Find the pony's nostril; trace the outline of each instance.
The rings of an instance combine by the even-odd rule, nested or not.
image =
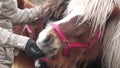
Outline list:
[[[50,34],[50,36],[49,34],[43,42],[46,44],[51,44],[53,41],[53,35]]]
[[[53,48],[49,50],[49,54],[50,54],[54,53],[57,49],[58,48]]]

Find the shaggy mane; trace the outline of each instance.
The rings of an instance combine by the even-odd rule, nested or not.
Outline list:
[[[65,10],[68,3],[66,3],[70,0],[49,0],[44,4],[43,8],[44,7],[42,10],[43,10],[43,12],[41,16],[42,17],[51,19],[56,20],[58,20],[62,18],[63,16],[63,14]]]
[[[106,24],[106,22],[109,18],[111,14],[112,14],[115,7],[118,6],[120,7],[120,1],[118,0],[71,0],[70,4],[69,5],[68,4],[69,8],[67,8],[67,13],[66,11],[67,14],[71,13],[74,9],[73,5],[74,6],[78,7],[78,8],[84,17],[84,19],[82,21],[83,24],[84,22],[89,20],[90,22],[88,23],[90,23],[92,27],[92,32],[91,30],[92,36],[93,37],[99,29],[100,31],[104,32],[104,28]],[[77,23],[78,23],[80,26],[81,22],[79,22],[79,19]]]
[[[118,11],[114,13],[114,16],[113,16],[109,19],[107,23],[104,37],[103,44],[103,58],[102,56],[103,60],[102,58],[103,63],[103,67],[108,68],[120,68],[120,48],[119,50],[120,46],[120,11]],[[117,8],[117,10],[120,10],[120,8]]]

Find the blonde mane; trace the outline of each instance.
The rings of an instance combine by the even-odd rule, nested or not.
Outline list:
[[[86,21],[87,20],[91,21],[88,23],[90,23],[92,27],[92,31],[93,35],[98,31],[96,30],[103,30],[104,32],[104,29],[103,28],[106,23],[106,22],[109,18],[113,11],[115,7],[120,7],[120,1],[118,0],[71,0],[70,4],[68,5],[69,9],[68,7],[66,13],[67,14],[71,13],[74,9],[73,5],[74,6],[78,6],[78,8],[84,17],[84,20],[83,18],[82,23]],[[81,24],[81,22],[79,23],[78,21],[78,24]]]

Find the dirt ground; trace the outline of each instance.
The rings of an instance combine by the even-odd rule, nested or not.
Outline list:
[[[48,1],[46,0],[28,0],[37,6],[40,5],[44,4],[45,1]]]

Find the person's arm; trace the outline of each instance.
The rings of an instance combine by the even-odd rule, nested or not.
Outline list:
[[[8,30],[1,27],[0,28],[0,47],[15,47],[19,48],[23,50],[24,49],[27,42],[30,38],[23,36],[15,34],[12,32],[8,31]]]
[[[33,40],[27,37],[20,35],[15,34],[11,32],[6,29],[0,27],[0,47],[9,47],[10,48],[11,47],[20,49],[26,52],[26,54],[30,57],[34,59],[37,59],[41,57],[45,56],[45,55],[36,44]]]
[[[12,10],[13,9],[8,9],[8,11],[6,12],[5,16],[11,19],[13,24],[20,23],[29,23],[33,21],[34,19],[39,17],[42,11],[40,6],[38,7],[33,8],[27,9],[29,8],[21,9],[17,8],[17,7]]]
[[[11,20],[13,24],[16,24],[16,23],[29,23],[29,22],[32,22],[35,18],[38,18],[40,15],[41,14],[42,10],[41,10],[41,6],[35,7],[34,8],[25,8],[25,9],[20,9],[18,8],[17,3],[15,0],[9,0],[9,1],[5,1],[5,4],[3,3],[4,8],[3,8],[3,14],[6,18],[11,19]],[[8,3],[12,3],[9,5]],[[7,3],[7,2],[9,2]],[[5,5],[6,4],[6,5]]]
[[[12,17],[11,18],[13,22],[13,24],[16,23],[20,22],[18,23],[24,23],[22,22],[26,23],[30,23],[33,22],[34,19],[39,17],[41,13],[41,11],[42,11],[40,6],[38,7],[32,8],[28,9],[28,8],[21,10],[22,9],[18,9],[17,13]]]
[[[2,0],[4,1],[0,1],[0,9],[1,7],[0,11],[1,13],[0,14],[7,19],[11,19],[11,20],[13,24],[20,23],[29,23],[33,21],[34,19],[39,17],[42,11],[41,8],[42,10],[42,6],[37,6],[33,8],[28,8],[30,9],[27,8],[23,9],[19,9],[18,6],[17,0]]]

